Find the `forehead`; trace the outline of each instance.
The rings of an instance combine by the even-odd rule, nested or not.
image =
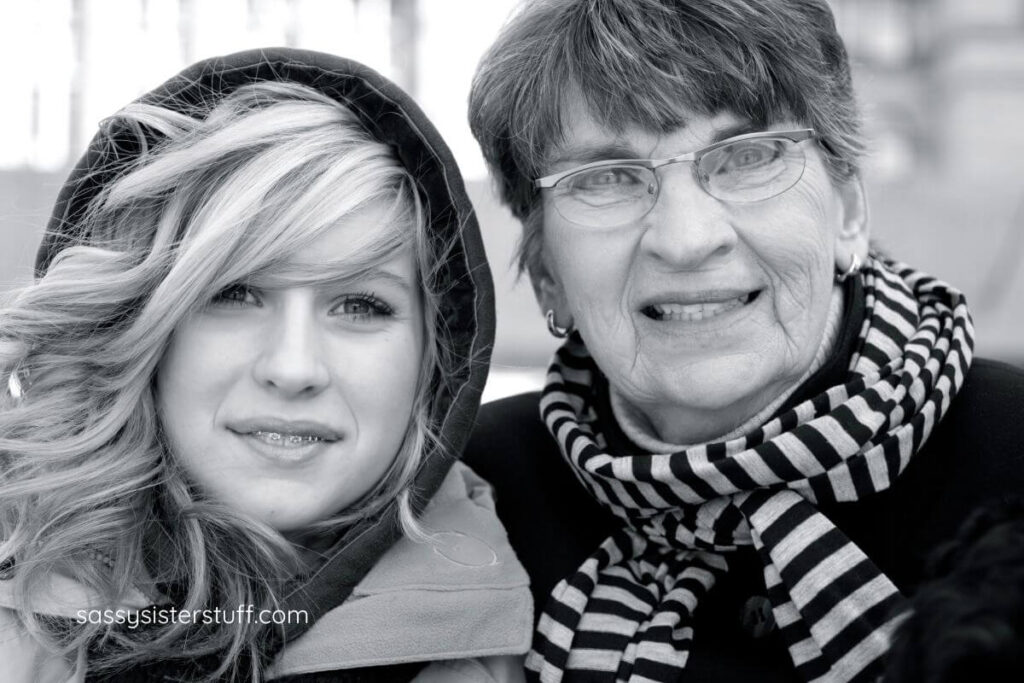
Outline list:
[[[677,115],[681,125],[669,131],[660,131],[631,124],[615,127],[602,121],[592,113],[581,97],[566,97],[561,119],[562,131],[561,139],[554,142],[546,156],[546,169],[553,171],[581,164],[608,159],[671,156],[694,150],[732,136],[763,129],[748,119],[727,111],[711,115],[693,112],[681,107]]]

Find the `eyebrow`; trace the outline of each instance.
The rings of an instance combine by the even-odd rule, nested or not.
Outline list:
[[[583,165],[593,162],[609,160],[646,158],[632,147],[620,140],[609,142],[602,142],[593,144],[585,143],[575,146],[570,146],[561,150],[558,157],[549,161],[548,165],[552,167],[559,164],[577,163]],[[711,139],[705,146],[717,143],[732,137],[748,133],[757,132],[762,128],[747,118],[715,129]]]
[[[406,292],[411,293],[412,287],[406,279],[388,270],[378,267],[372,267],[359,277],[352,280],[381,280],[391,284],[400,288]]]
[[[711,141],[707,144],[714,144],[733,137],[750,133],[759,132],[763,127],[755,125],[753,121],[749,120],[742,120],[727,125],[721,128],[716,129]]]
[[[610,159],[626,159],[639,158],[637,154],[632,147],[620,142],[585,144],[577,146],[571,146],[563,149],[557,158],[553,159],[549,162],[550,166],[572,162],[582,164]]]

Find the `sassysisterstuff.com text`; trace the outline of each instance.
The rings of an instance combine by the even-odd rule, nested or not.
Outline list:
[[[234,610],[227,610],[220,608],[188,610],[171,607],[153,610],[109,609],[84,609],[76,611],[76,619],[81,623],[115,625],[124,625],[132,629],[147,626],[173,624],[171,623],[208,625],[215,624],[254,623],[267,625],[304,624],[309,624],[309,615],[306,610],[258,609],[253,605],[240,605]]]

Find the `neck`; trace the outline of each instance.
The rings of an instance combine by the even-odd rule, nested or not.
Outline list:
[[[612,387],[609,392],[613,414],[624,434],[636,445],[652,453],[675,452],[688,447],[713,441],[722,441],[737,437],[763,424],[777,411],[801,384],[825,363],[831,353],[841,326],[843,315],[843,295],[840,287],[834,287],[832,294],[828,316],[818,348],[810,363],[796,379],[788,378],[770,387],[755,398],[722,410],[693,412],[688,410],[686,414],[659,415],[649,414],[630,404]]]

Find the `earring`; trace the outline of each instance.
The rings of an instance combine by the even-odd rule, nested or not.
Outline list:
[[[563,339],[568,337],[571,333],[573,329],[572,325],[565,327],[559,327],[555,320],[555,314],[552,309],[548,309],[546,313],[546,318],[547,328],[550,334],[556,338]]]
[[[835,280],[838,284],[844,282],[852,276],[859,272],[861,265],[859,257],[855,252],[852,256],[849,267],[843,272],[837,272],[835,276]]]

